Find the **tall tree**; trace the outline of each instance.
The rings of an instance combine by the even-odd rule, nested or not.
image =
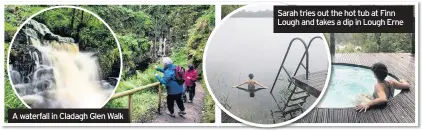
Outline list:
[[[330,52],[331,56],[334,56],[335,54],[335,33],[330,33]]]
[[[411,48],[412,46],[411,50],[411,54],[415,54],[415,33],[409,33],[411,41]]]
[[[375,39],[378,47],[377,48],[377,52],[381,52],[380,48],[381,50],[381,33],[375,33]]]
[[[76,9],[74,8],[72,9],[72,13],[71,22],[69,28],[71,30],[73,30],[73,26],[74,22]]]
[[[81,12],[80,23],[78,25],[77,29],[77,33],[76,42],[80,44],[80,31],[82,30],[83,26],[84,12],[82,9]],[[81,45],[80,46],[81,48]]]

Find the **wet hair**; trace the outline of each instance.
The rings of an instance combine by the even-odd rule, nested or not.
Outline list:
[[[252,80],[254,76],[251,72],[249,75],[250,80],[251,78]]]
[[[253,92],[248,93],[250,94],[250,97],[254,97],[255,95],[255,93]]]
[[[385,80],[386,76],[387,78],[388,72],[387,68],[385,64],[381,63],[378,62],[378,63],[373,64],[371,68],[371,69],[376,77],[377,79],[377,80],[381,81]]]

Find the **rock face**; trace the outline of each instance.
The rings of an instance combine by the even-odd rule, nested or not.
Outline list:
[[[60,43],[73,43],[76,41],[72,38],[68,37],[63,37],[55,34],[50,31],[45,25],[34,20],[29,20],[22,28],[19,32],[15,39],[14,44],[18,44],[31,45],[40,43],[41,44],[47,44],[53,41],[56,41]]]
[[[9,64],[13,69],[14,71],[18,71],[19,74],[15,73],[15,81],[12,80],[13,83],[20,82],[28,82],[32,76],[37,62],[42,65],[47,63],[44,63],[43,56],[40,51],[31,45],[47,45],[52,42],[67,43],[73,43],[75,39],[67,37],[62,37],[51,32],[45,25],[34,20],[29,20],[22,28],[18,33],[12,45],[10,56],[10,60]],[[20,76],[21,78],[20,80],[16,75]]]

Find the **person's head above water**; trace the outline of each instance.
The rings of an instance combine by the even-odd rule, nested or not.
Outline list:
[[[252,80],[254,76],[251,72],[249,75],[250,80],[251,78]]]
[[[373,64],[371,68],[371,69],[373,72],[378,81],[384,81],[388,74],[388,71],[386,65],[385,65],[382,63],[378,63],[380,62]]]
[[[166,69],[167,67],[167,65],[169,65],[173,64],[173,61],[168,57],[164,57],[162,60],[164,68]]]

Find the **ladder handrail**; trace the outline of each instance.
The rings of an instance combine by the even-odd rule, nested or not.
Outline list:
[[[292,44],[295,40],[300,40],[305,47],[305,51],[301,59],[299,64],[294,73],[293,76],[296,76],[297,73],[301,64],[302,64],[303,60],[305,57],[306,55],[306,67],[304,67],[306,71],[306,79],[308,79],[309,69],[308,71],[309,63],[309,48],[314,40],[318,38],[322,39],[323,41],[322,37],[318,36],[314,36],[309,42],[307,46],[305,41],[304,43],[304,40],[300,38],[297,38],[297,37],[291,40],[288,48],[284,58],[277,75],[274,82],[271,90],[270,92],[271,94],[279,76],[280,72],[284,65],[285,60]],[[289,87],[291,86],[292,82],[290,82]],[[287,75],[287,72],[286,73]]]
[[[306,78],[308,81],[308,76],[309,72],[308,67],[309,69],[309,48],[314,40],[318,38],[322,39],[323,41],[322,37],[318,36],[316,36],[312,38],[306,46],[306,44],[303,40],[299,38],[295,38],[290,41],[290,44],[283,59],[283,61],[281,65],[279,70],[272,87],[271,92],[270,92],[273,97],[273,98],[276,102],[277,106],[278,106],[283,117],[285,117],[285,111],[297,88],[298,87],[293,80],[293,78],[297,73],[301,65],[306,71]],[[272,92],[277,81],[280,73],[283,68],[285,72],[289,78],[290,82],[287,89],[289,90],[291,85],[293,84],[295,85],[287,99],[287,102],[284,103],[284,107],[282,108],[279,106],[277,101],[273,95],[272,94]],[[293,72],[293,77],[292,77],[284,66],[285,61],[288,54],[290,50],[290,48],[292,44],[295,40],[300,40],[305,47],[305,51],[294,73]],[[303,60],[305,57],[306,55],[306,67],[303,63]],[[307,97],[306,96],[303,100],[307,101],[306,100]],[[303,109],[301,108],[300,109],[303,113]],[[292,115],[290,111],[290,115],[292,118]]]
[[[281,69],[282,69],[288,54],[290,50],[292,44],[295,40],[299,40],[303,45],[305,48],[305,52],[307,57],[306,61],[307,60],[306,64],[307,64],[308,67],[308,51],[307,48],[308,50],[306,43],[303,39],[296,37],[297,38],[293,38],[290,42],[287,50],[284,57],[281,65],[278,72],[274,82],[272,86],[272,88],[270,92],[271,94],[273,90],[279,76]],[[308,78],[308,73],[306,73],[306,78]],[[306,72],[308,72],[308,69],[306,69]]]
[[[314,40],[318,38],[322,39],[323,41],[322,37],[318,36],[316,36],[312,38],[309,42],[306,50],[308,50],[311,45],[313,41]],[[300,65],[300,64],[299,64],[294,73],[293,76],[297,76],[296,75],[299,69]],[[302,63],[303,60],[306,54],[307,53],[304,53],[300,61],[302,61],[299,63]],[[293,82],[290,82],[288,87],[290,87],[292,83]],[[308,71],[307,73],[309,73]]]

